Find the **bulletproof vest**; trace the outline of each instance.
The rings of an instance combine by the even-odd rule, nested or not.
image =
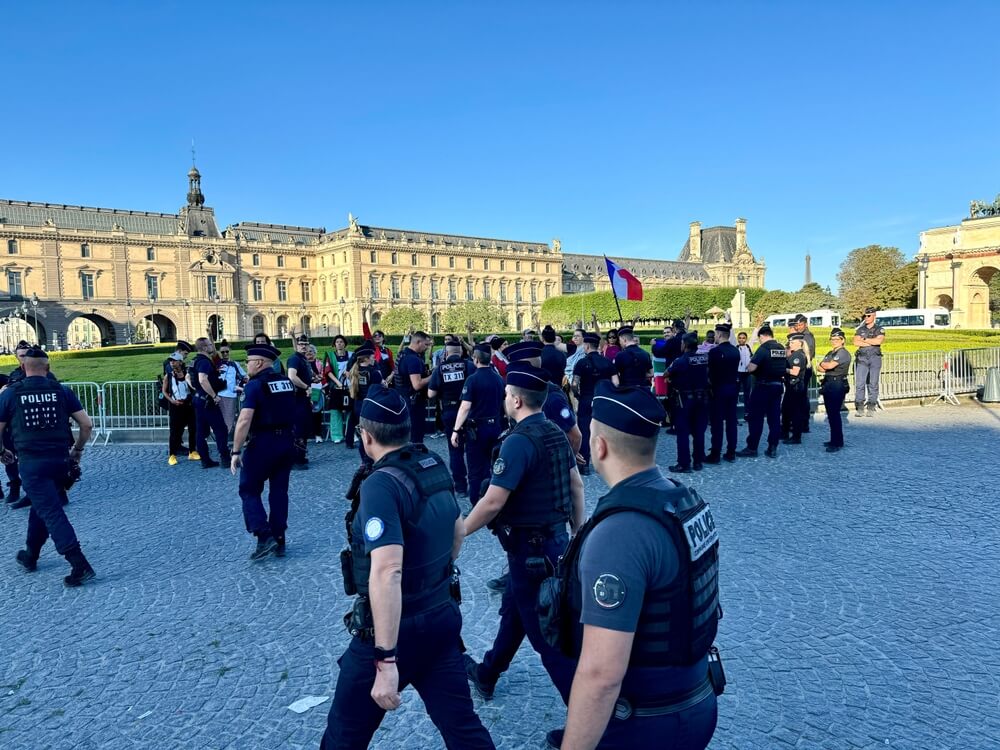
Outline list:
[[[537,462],[526,475],[527,481],[522,482],[509,497],[497,518],[498,524],[516,527],[548,527],[567,522],[570,518],[572,503],[568,462],[568,441],[562,430],[548,419],[532,419],[520,422],[509,432],[527,437],[533,443],[537,456]]]
[[[754,374],[760,381],[780,381],[784,379],[787,362],[787,351],[782,345],[773,339],[761,344],[758,350],[767,350],[768,354],[764,361]]]
[[[374,368],[374,365],[359,366],[357,376],[358,380],[357,397],[356,401],[359,403],[367,396],[372,380],[371,373]]]
[[[709,371],[710,381],[713,387],[717,388],[725,386],[737,386],[739,382],[739,375],[738,371],[740,360],[738,349],[728,342],[724,342],[712,349],[709,353]]]
[[[406,489],[411,501],[400,508],[404,541],[420,526],[421,518],[429,505],[455,506],[454,485],[449,471],[442,459],[422,445],[411,444],[390,453],[374,464],[372,472],[382,471],[388,473]],[[408,616],[433,607],[447,600],[450,594],[452,540],[450,534],[445,543],[441,544],[440,554],[424,565],[413,565],[414,558],[404,554],[401,585],[403,613]],[[365,549],[364,534],[354,527],[355,505],[348,514],[348,540],[352,554],[352,579],[358,594],[368,597],[371,560]]]
[[[786,383],[792,389],[797,391],[806,388],[806,375],[807,359],[803,351],[789,352],[787,359],[787,366],[789,370],[797,365],[800,369],[798,375],[794,376],[786,372]]]
[[[459,356],[448,357],[439,367],[442,382],[441,391],[442,406],[447,407],[453,407],[458,405],[468,372],[467,361]]]
[[[704,657],[716,636],[719,616],[718,567],[718,533],[710,509],[694,489],[683,487],[661,490],[645,487],[629,487],[619,492],[612,491],[599,502],[594,515],[577,535],[564,559],[564,639],[560,644],[568,655],[579,659],[582,642],[583,626],[580,622],[583,596],[579,571],[580,555],[586,538],[596,525],[613,514],[628,511],[643,513],[659,521],[670,536],[677,550],[680,566],[677,577],[668,587],[646,590],[637,625],[629,667],[677,667],[690,666]]]
[[[292,423],[295,406],[295,388],[286,375],[268,369],[253,378],[262,384],[263,397],[262,403],[258,404],[254,410],[251,432],[263,432],[290,427]]]
[[[42,454],[52,452],[53,456],[64,457],[68,446],[72,444],[73,438],[69,422],[70,417],[66,396],[61,385],[47,378],[38,380],[25,378],[10,386],[15,389],[15,407],[12,422],[12,433],[14,445],[18,453]]]
[[[620,384],[622,387],[629,386],[644,386],[648,385],[647,373],[649,368],[645,359],[641,354],[639,346],[630,346],[625,348],[623,352],[626,356],[620,374]]]
[[[598,352],[590,352],[583,357],[580,375],[580,390],[581,398],[585,396],[593,396],[598,381],[611,379],[615,373],[614,365],[605,357]]]

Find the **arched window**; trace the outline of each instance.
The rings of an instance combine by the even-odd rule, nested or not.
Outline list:
[[[253,316],[251,323],[252,331],[255,336],[258,334],[265,332],[265,321],[263,316],[258,314]]]

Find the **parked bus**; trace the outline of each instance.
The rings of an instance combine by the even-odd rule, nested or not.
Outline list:
[[[886,328],[917,328],[922,329],[949,328],[951,324],[949,311],[943,307],[908,309],[889,309],[876,311],[876,322]]]
[[[841,317],[839,313],[828,309],[822,309],[801,313],[806,316],[809,327],[831,328],[841,325]],[[791,327],[794,319],[798,313],[786,313],[784,314],[775,314],[767,317],[765,322],[773,328],[778,328]]]

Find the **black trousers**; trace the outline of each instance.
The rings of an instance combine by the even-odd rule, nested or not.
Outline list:
[[[747,448],[757,450],[762,436],[765,417],[768,425],[768,433],[767,442],[769,447],[776,447],[780,441],[781,435],[781,409],[782,383],[758,382],[754,385],[751,395],[751,409],[748,421],[749,430],[747,442]]]
[[[739,391],[739,384],[716,387],[710,406],[711,434],[711,443],[710,454],[717,457],[721,454],[724,434],[726,439],[726,455],[735,454],[738,442],[737,408]]]
[[[169,454],[174,455],[184,453],[183,435],[186,428],[188,432],[187,453],[195,451],[196,433],[196,422],[194,405],[188,401],[179,405],[169,404]]]
[[[837,380],[825,380],[821,390],[830,430],[830,440],[831,446],[840,447],[844,446],[843,423],[841,411],[847,393],[846,382]]]

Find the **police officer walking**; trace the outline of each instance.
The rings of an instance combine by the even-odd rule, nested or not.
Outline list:
[[[463,540],[463,526],[449,471],[441,459],[421,445],[408,444],[411,429],[408,405],[398,392],[374,384],[363,401],[360,418],[361,438],[367,453],[375,461],[372,473],[364,480],[347,516],[349,550],[342,553],[345,593],[358,599],[345,621],[353,638],[339,662],[340,671],[320,750],[364,750],[387,712],[401,706],[401,692],[409,683],[415,687],[449,750],[494,748],[492,740],[475,713],[463,670],[460,615],[453,566]]]
[[[787,365],[786,349],[773,339],[773,332],[769,325],[762,325],[758,331],[758,338],[760,343],[746,370],[754,375],[755,381],[751,394],[750,413],[748,418],[749,430],[746,448],[738,452],[737,456],[748,457],[757,457],[765,417],[768,425],[768,432],[766,456],[774,459],[777,455],[777,446],[781,438],[781,402],[784,378]]]
[[[504,382],[492,365],[493,352],[491,345],[477,345],[472,354],[475,371],[465,380],[461,394],[461,402],[448,440],[451,448],[457,448],[464,442],[468,473],[469,498],[474,506],[481,495],[484,482],[489,479],[492,454],[505,425],[504,408]]]
[[[226,387],[211,357],[215,354],[214,345],[210,339],[201,336],[195,343],[197,354],[188,373],[189,384],[194,392],[193,398],[196,417],[196,446],[203,468],[210,468],[222,465],[228,467],[231,460],[228,444],[228,432],[221,409],[221,398],[218,394]],[[209,432],[213,432],[220,457],[220,462],[213,460],[209,453],[207,440]]]
[[[293,422],[295,411],[295,389],[288,377],[273,370],[273,364],[280,356],[280,350],[267,344],[250,346],[247,350],[247,370],[250,378],[244,389],[244,401],[236,424],[230,469],[234,475],[240,470],[239,489],[247,531],[257,537],[257,546],[249,558],[254,561],[262,560],[272,552],[279,557],[284,557],[289,500],[288,491],[291,468],[294,458]],[[267,482],[269,514],[265,513],[262,496]]]
[[[70,563],[71,572],[63,581],[69,587],[79,586],[95,577],[95,573],[82,551],[74,530],[65,513],[64,506],[68,501],[66,491],[79,474],[79,463],[92,431],[92,421],[73,391],[48,377],[48,355],[40,348],[32,347],[24,351],[22,362],[25,377],[0,393],[0,432],[11,424],[13,444],[18,456],[22,483],[31,500],[25,548],[17,553],[16,560],[26,571],[35,572],[42,547],[51,535],[57,551]],[[75,439],[70,428],[70,419],[78,424],[79,432]],[[5,450],[4,461],[13,457]]]
[[[809,412],[809,401],[807,381],[808,361],[804,348],[805,344],[805,336],[797,333],[790,336],[787,350],[784,399],[782,405],[782,428],[784,437],[782,442],[786,444],[802,444],[801,436],[805,429]]]
[[[572,380],[572,389],[578,400],[577,417],[581,435],[580,453],[586,462],[579,468],[582,475],[590,474],[590,450],[589,446],[590,424],[592,413],[592,401],[598,383],[604,380],[610,381],[616,374],[615,366],[598,351],[600,336],[595,333],[584,333],[582,337],[584,356],[578,360],[574,368]]]
[[[287,376],[294,387],[293,420],[295,455],[294,469],[308,469],[307,447],[312,417],[310,395],[313,382],[319,378],[306,357],[310,344],[309,337],[301,333],[296,339],[296,351],[287,360]]]
[[[741,359],[739,351],[730,341],[732,325],[720,322],[715,328],[717,344],[708,354],[709,379],[712,393],[710,408],[711,436],[711,446],[709,455],[705,459],[705,463],[718,464],[721,458],[729,462],[735,461],[738,437],[737,407],[740,388],[739,369]],[[722,455],[723,431],[726,439],[726,452]]]
[[[689,473],[692,467],[691,458],[691,443],[693,437],[694,451],[694,470],[702,470],[705,457],[704,437],[708,421],[709,393],[708,353],[698,353],[698,333],[688,333],[683,336],[684,351],[668,368],[672,397],[674,398],[673,425],[676,431],[677,449],[677,463],[668,469],[674,473]]]
[[[624,386],[638,386],[649,387],[653,374],[652,360],[648,352],[641,348],[632,328],[627,326],[619,329],[618,334],[623,350],[614,358],[614,365],[617,371],[617,385]]]
[[[848,373],[852,356],[844,347],[845,336],[841,328],[834,328],[830,335],[831,349],[819,364],[819,369],[824,372],[824,379],[821,388],[821,392],[830,429],[830,440],[825,443],[827,452],[836,452],[844,447],[843,426],[841,408],[849,390]]]
[[[470,377],[474,369],[472,363],[464,357],[462,343],[455,336],[446,342],[443,361],[433,371],[428,382],[428,399],[440,398],[444,431],[448,437],[449,465],[457,494],[466,496],[469,492],[468,478],[463,445],[455,446],[451,439],[454,433],[456,420],[466,379]]]
[[[866,307],[862,324],[856,330],[852,342],[857,348],[855,366],[855,409],[858,416],[865,414],[869,417],[874,417],[879,403],[879,380],[882,363],[882,355],[881,346],[885,338],[884,328],[876,320],[876,307]]]
[[[717,720],[716,697],[725,685],[714,644],[719,619],[718,534],[710,509],[696,492],[665,479],[656,466],[656,441],[664,412],[653,395],[641,388],[615,389],[602,382],[595,397],[591,439],[594,468],[612,489],[599,500],[594,514],[574,539],[563,561],[561,576],[545,589],[562,602],[562,618],[547,617],[543,627],[547,637],[577,662],[565,729],[547,733],[549,748],[670,748],[674,750],[703,750],[712,738]]]
[[[410,410],[411,442],[422,445],[426,430],[426,410],[427,400],[426,391],[429,381],[429,377],[424,359],[424,354],[430,342],[430,337],[422,331],[417,331],[411,335],[409,344],[401,349],[396,365],[395,387],[406,399]]]
[[[16,453],[12,435],[12,428],[9,424],[2,434],[2,445],[4,450],[9,451],[14,459],[4,464],[9,483],[6,501],[12,509],[20,509],[31,506],[30,495],[21,496],[22,485]],[[18,367],[13,370],[7,378],[4,389],[19,382],[26,376],[23,365],[25,353],[32,347],[24,340],[17,342],[14,352],[18,362]]]
[[[568,543],[567,522],[575,532],[584,518],[583,488],[574,455],[563,432],[546,418],[541,410],[547,391],[547,372],[531,364],[512,362],[508,369],[504,408],[515,425],[501,444],[488,489],[465,520],[466,536],[489,524],[507,554],[509,576],[500,607],[500,624],[492,647],[479,664],[466,655],[466,668],[470,680],[484,699],[491,699],[498,679],[509,666],[526,635],[564,700],[568,697],[572,669],[566,659],[542,639],[536,610],[539,588],[548,571],[554,570]]]

